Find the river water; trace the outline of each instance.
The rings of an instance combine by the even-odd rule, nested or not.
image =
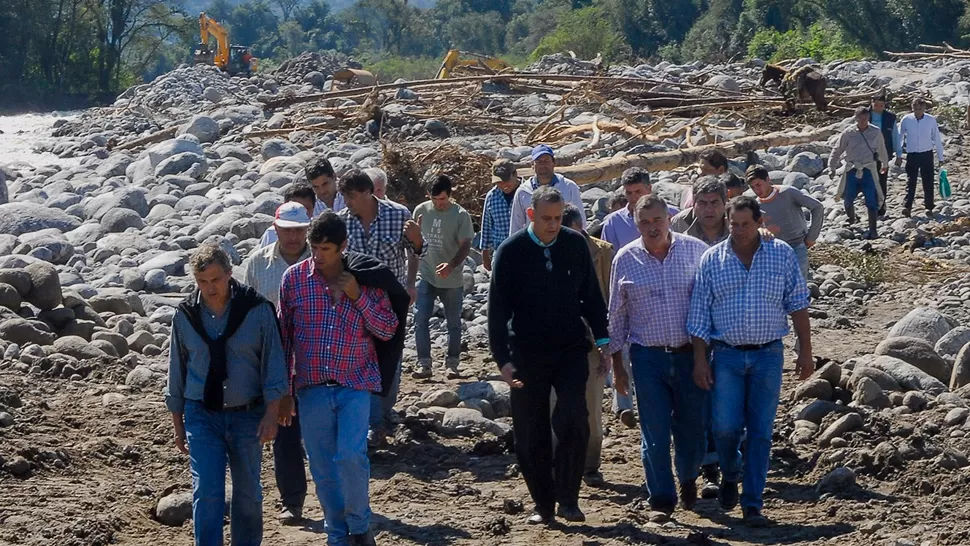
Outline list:
[[[0,164],[10,164],[25,163],[35,166],[50,165],[71,166],[79,164],[78,158],[61,159],[51,153],[38,153],[33,149],[38,145],[51,140],[50,136],[53,124],[58,119],[70,119],[77,116],[80,112],[52,112],[39,114],[26,114],[0,117]]]

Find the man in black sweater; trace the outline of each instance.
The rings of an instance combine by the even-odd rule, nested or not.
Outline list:
[[[540,187],[534,193],[527,214],[531,224],[501,244],[495,255],[489,295],[488,323],[491,350],[505,381],[512,387],[511,404],[517,456],[521,471],[535,504],[535,509],[528,522],[534,524],[550,524],[555,514],[569,521],[586,521],[577,504],[589,434],[585,393],[589,369],[587,357],[591,342],[587,335],[587,322],[600,349],[601,365],[604,372],[609,361],[606,351],[608,336],[607,308],[600,290],[587,242],[581,234],[562,227],[564,201],[561,192],[551,187]],[[553,387],[558,396],[550,421],[550,392]],[[551,432],[560,440],[553,456]]]

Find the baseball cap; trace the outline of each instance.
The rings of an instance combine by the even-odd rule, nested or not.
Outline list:
[[[492,166],[492,174],[493,172],[492,182],[496,183],[510,179],[516,173],[516,169],[512,161],[508,159],[497,159]]]
[[[309,226],[310,222],[306,209],[302,204],[294,201],[290,201],[279,206],[276,212],[274,224],[280,228],[305,228]]]
[[[553,150],[549,145],[541,144],[534,147],[531,154],[532,161],[536,161],[538,159],[543,155],[548,155],[555,158]]]

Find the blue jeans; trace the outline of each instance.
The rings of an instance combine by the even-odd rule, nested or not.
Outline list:
[[[778,340],[759,350],[742,351],[718,342],[714,343],[712,368],[714,381],[713,392],[713,426],[719,459],[724,480],[732,482],[742,481],[743,492],[739,500],[743,508],[763,508],[762,495],[767,478],[774,420],[779,400],[782,378],[783,358],[783,343]],[[744,431],[747,431],[746,449],[743,458],[743,480],[742,475],[742,456],[739,450]]]
[[[864,196],[867,209],[871,211],[875,211],[879,208],[878,197],[874,180],[871,173],[868,169],[862,169],[863,174],[861,179],[857,178],[854,172],[850,172],[846,174],[846,185],[844,189],[844,200],[846,206],[853,206],[860,191]]]
[[[808,280],[809,265],[808,249],[804,243],[791,245],[796,255],[797,260],[804,279]]]
[[[671,468],[670,441],[672,433],[675,449],[674,464],[680,484],[696,481],[706,451],[709,416],[708,393],[697,386],[693,380],[694,357],[691,351],[680,353],[669,353],[662,349],[631,345],[630,350],[631,365],[640,419],[641,439],[641,455],[645,472],[651,507],[660,509],[676,507],[677,495]]]
[[[369,425],[370,429],[383,428],[387,418],[393,410],[400,388],[401,372],[401,361],[399,361],[389,391],[385,397],[378,394],[370,394],[369,413]]]
[[[193,487],[193,513],[195,542],[197,546],[223,546],[223,521],[225,510],[225,476],[228,463],[232,484],[230,531],[232,546],[259,546],[262,538],[262,487],[260,481],[260,467],[262,450],[257,431],[266,409],[262,406],[249,411],[231,412],[210,412],[198,401],[186,400],[184,417]]]
[[[414,321],[416,350],[419,363],[425,363],[430,364],[431,356],[431,344],[429,322],[434,310],[435,299],[440,299],[444,309],[448,332],[448,343],[447,358],[456,364],[461,354],[461,341],[462,333],[461,322],[463,295],[463,287],[451,288],[439,288],[424,280],[419,280],[417,287],[417,294]]]
[[[363,534],[369,531],[371,514],[368,489],[370,474],[370,465],[367,453],[367,443],[369,392],[345,387],[315,386],[298,391],[302,433],[317,494],[324,512],[328,544],[332,546],[347,546],[349,534]]]

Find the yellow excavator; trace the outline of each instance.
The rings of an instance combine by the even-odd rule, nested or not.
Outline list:
[[[435,79],[446,79],[454,77],[495,74],[513,68],[510,64],[501,59],[484,55],[452,49],[447,52],[440,67]],[[465,56],[471,58],[461,58]]]
[[[230,45],[228,31],[216,21],[209,17],[203,12],[199,17],[201,40],[194,53],[194,64],[208,64],[216,66],[232,75],[244,74],[249,75],[257,71],[258,59],[253,56],[247,46],[235,45]],[[210,45],[210,37],[215,37],[215,47]]]

